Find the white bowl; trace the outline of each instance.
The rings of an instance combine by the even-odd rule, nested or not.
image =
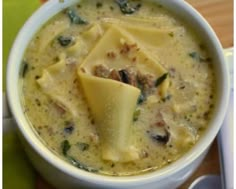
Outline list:
[[[30,41],[35,34],[41,27],[47,21],[58,12],[71,5],[80,1],[78,0],[65,0],[63,4],[56,0],[51,0],[46,3],[32,15],[22,28],[15,41],[10,54],[7,70],[7,93],[10,107],[18,125],[21,137],[27,153],[34,165],[44,178],[58,188],[63,189],[77,188],[82,185],[87,188],[118,189],[139,189],[148,188],[172,189],[177,187],[185,181],[194,171],[202,161],[208,149],[218,132],[222,123],[227,107],[229,95],[229,79],[221,45],[214,32],[209,25],[199,13],[183,0],[155,0],[171,11],[177,16],[191,26],[202,38],[208,46],[209,52],[212,55],[217,78],[217,98],[213,118],[206,132],[197,144],[193,148],[177,161],[159,170],[141,175],[122,177],[114,177],[95,174],[84,171],[73,166],[56,156],[38,139],[26,120],[20,100],[20,95],[18,86],[20,67],[24,53]]]

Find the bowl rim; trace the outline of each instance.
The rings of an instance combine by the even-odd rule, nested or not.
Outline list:
[[[157,0],[157,2],[165,5],[169,3],[182,10],[184,15],[190,16],[204,31],[215,49],[214,50],[219,61],[219,69],[222,75],[222,80],[221,87],[223,91],[220,96],[219,107],[215,114],[215,118],[211,126],[212,131],[205,134],[196,145],[183,156],[171,164],[160,169],[152,172],[139,175],[129,176],[121,176],[117,177],[90,173],[77,168],[53,154],[41,141],[30,127],[24,115],[21,105],[19,92],[17,84],[18,80],[20,60],[16,57],[23,57],[25,49],[23,50],[18,50],[26,36],[27,31],[32,27],[32,23],[40,20],[41,15],[51,10],[53,6],[61,10],[67,7],[68,4],[73,4],[79,1],[75,0],[65,0],[64,3],[59,5],[58,0],[51,0],[40,7],[27,21],[18,34],[11,50],[7,67],[7,95],[9,104],[18,127],[24,137],[34,150],[50,164],[57,168],[59,170],[74,178],[86,181],[94,184],[108,186],[113,186],[116,184],[127,186],[135,184],[136,185],[148,183],[166,178],[175,173],[183,169],[189,165],[203,153],[212,142],[217,134],[223,121],[226,111],[229,99],[229,78],[226,64],[224,61],[223,51],[220,43],[216,35],[213,30],[203,17],[190,5],[184,1],[180,0],[175,1],[169,0]],[[46,21],[56,14],[50,14]],[[18,62],[17,66],[14,65]],[[41,26],[37,27],[41,29]],[[44,21],[41,25],[46,22]]]

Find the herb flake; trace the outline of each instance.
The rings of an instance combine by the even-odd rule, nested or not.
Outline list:
[[[22,74],[23,79],[24,78],[27,72],[29,67],[27,62],[25,61],[23,61],[23,65]]]
[[[85,151],[89,149],[89,144],[82,142],[78,142],[77,145],[81,151]]]
[[[73,165],[78,168],[82,169],[89,172],[98,172],[98,170],[94,168],[90,167],[87,166],[83,164],[74,158],[70,156],[67,156],[68,161]]]
[[[64,47],[66,47],[71,44],[72,40],[72,37],[61,36],[60,35],[57,39],[60,45]]]
[[[167,34],[171,37],[174,37],[174,32],[170,32]]]
[[[64,156],[67,156],[67,154],[69,150],[71,147],[71,146],[68,140],[64,140],[61,144],[62,152]]]
[[[166,101],[171,99],[172,97],[172,95],[168,94],[170,95],[168,95],[163,98],[162,99],[163,102],[167,102]]]
[[[96,8],[100,8],[104,5],[100,2],[97,2],[96,4]]]
[[[155,82],[155,87],[157,87],[167,78],[168,74],[169,73],[166,73],[164,74],[158,78],[157,79]]]
[[[128,2],[127,0],[116,0],[116,2],[119,6],[122,13],[125,14],[132,14],[136,12],[136,11],[140,9],[141,5],[142,4],[138,4],[135,6],[131,6]]]
[[[83,164],[77,160],[73,157],[69,155],[68,156],[68,152],[71,147],[71,146],[68,140],[64,140],[61,144],[63,156],[64,155],[70,163],[76,167],[84,170],[90,172],[97,172],[100,170],[90,167],[89,167]]]
[[[137,121],[139,116],[141,112],[141,110],[140,109],[136,109],[133,115],[133,121]]]
[[[146,99],[146,98],[143,92],[141,90],[141,92],[138,99],[137,103],[138,105],[143,103]]]
[[[202,56],[197,52],[193,51],[195,52],[192,52],[188,54],[190,57],[198,62],[210,62],[211,60],[211,58],[207,58]]]
[[[64,132],[68,134],[72,134],[72,133],[74,130],[74,123],[71,121],[65,121],[65,123]]]

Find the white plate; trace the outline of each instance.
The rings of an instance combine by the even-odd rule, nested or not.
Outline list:
[[[233,143],[234,145],[233,135],[234,131],[233,130],[233,121],[234,101],[234,84],[233,86],[234,80],[233,82],[234,74],[234,63],[233,52],[233,48],[228,48],[230,49],[225,49],[225,57],[228,64],[228,66],[230,74],[230,79],[231,91],[229,105],[227,113],[224,121],[220,131],[217,138],[218,140],[220,157],[221,165],[221,174],[223,189],[233,189],[234,187],[233,185],[234,181],[234,172],[233,170],[234,166],[234,162],[233,158],[234,156],[234,152]]]

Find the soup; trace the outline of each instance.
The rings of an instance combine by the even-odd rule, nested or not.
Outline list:
[[[46,23],[35,36],[30,43],[25,53],[22,65],[20,84],[25,115],[40,139],[52,152],[80,169],[100,174],[117,176],[135,175],[159,169],[177,160],[193,147],[201,137],[209,122],[214,104],[214,87],[215,79],[212,61],[204,44],[194,31],[157,3],[145,1],[110,1],[84,1],[59,13]]]

